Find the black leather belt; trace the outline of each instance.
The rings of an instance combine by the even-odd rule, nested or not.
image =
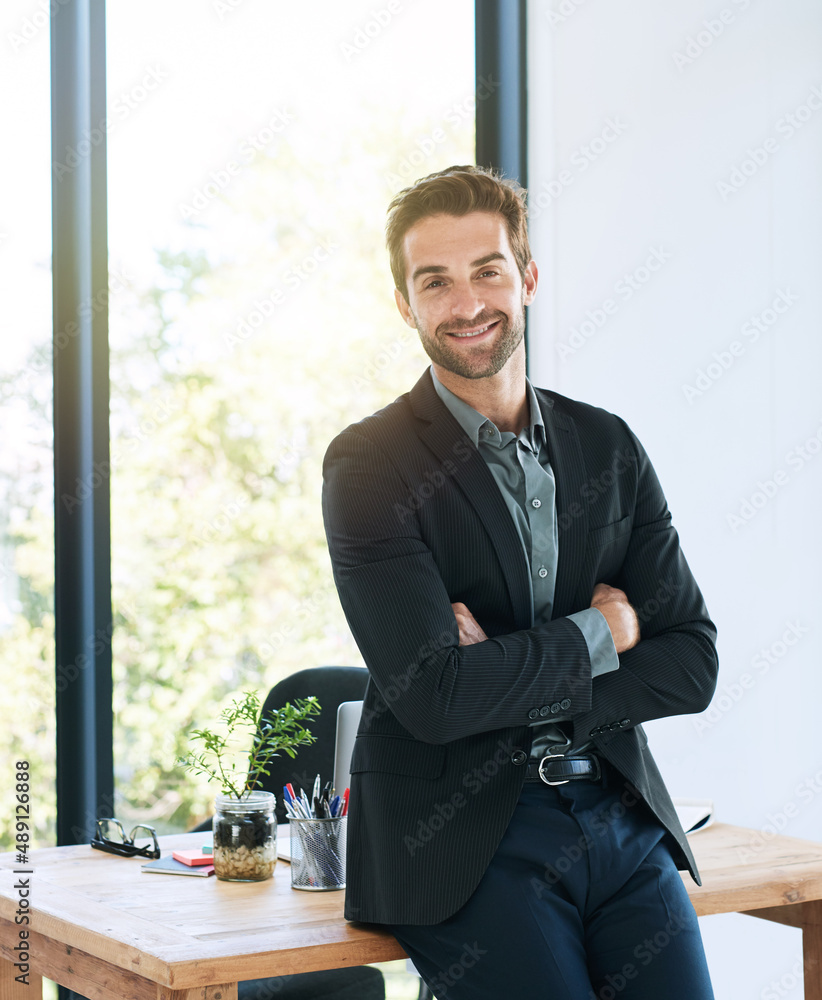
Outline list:
[[[601,776],[602,772],[599,759],[594,754],[584,754],[568,755],[559,754],[546,756],[539,760],[529,760],[526,769],[525,781],[541,781],[549,785],[560,785],[577,779],[598,780]]]

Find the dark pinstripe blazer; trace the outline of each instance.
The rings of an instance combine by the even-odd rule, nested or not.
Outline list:
[[[436,393],[427,371],[414,388],[383,410],[347,428],[330,445],[324,463],[323,509],[335,580],[346,617],[371,674],[352,761],[346,906],[347,919],[393,923],[437,924],[456,911],[476,888],[507,826],[521,790],[535,717],[571,720],[575,742],[590,738],[670,831],[678,865],[699,880],[694,861],[640,724],[645,720],[704,710],[716,684],[715,630],[680,548],[660,485],[644,449],[621,419],[603,410],[537,388],[557,485],[559,556],[552,622],[532,628],[527,564],[512,520],[488,467]],[[641,643],[620,656],[620,670],[591,679],[591,665],[583,633],[565,616],[588,607],[596,582],[623,588],[641,620]],[[460,648],[451,602],[464,601],[490,640]]]

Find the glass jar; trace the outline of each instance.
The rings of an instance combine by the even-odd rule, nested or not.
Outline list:
[[[277,824],[275,812],[276,800],[273,793],[264,791],[251,791],[239,799],[232,796],[218,795],[215,800],[215,812],[213,820],[213,846],[215,873],[219,879],[231,881],[261,881],[271,877],[277,858]]]

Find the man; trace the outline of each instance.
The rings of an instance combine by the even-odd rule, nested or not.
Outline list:
[[[323,503],[328,542],[342,607],[371,674],[352,762],[346,917],[388,925],[440,1000],[498,998],[704,1000],[713,996],[695,916],[677,868],[699,874],[640,725],[646,720],[705,709],[716,683],[715,631],[679,546],[660,486],[646,454],[625,423],[610,413],[531,386],[525,372],[524,309],[537,294],[538,272],[529,252],[523,189],[480,168],[466,165],[433,174],[400,193],[390,205],[387,238],[400,314],[417,331],[433,364],[409,393],[337,436],[326,453]]]

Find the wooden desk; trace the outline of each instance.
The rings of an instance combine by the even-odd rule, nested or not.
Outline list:
[[[765,837],[761,832],[725,824],[716,824],[689,837],[703,883],[700,888],[687,876],[683,876],[697,914],[701,916],[729,912],[739,912],[799,928],[803,930],[804,992],[805,1000],[822,1000],[822,844],[784,836]],[[740,961],[750,961],[750,956],[741,956]]]
[[[310,893],[291,890],[288,865],[279,861],[273,879],[257,884],[219,882],[216,878],[191,878],[141,873],[139,860],[113,857],[83,846],[40,850],[31,854],[31,874],[16,875],[13,853],[0,856],[0,1000],[37,1000],[40,975],[50,978],[94,1000],[237,1000],[237,979],[251,979],[403,958],[404,953],[392,936],[372,926],[347,924],[342,918],[343,892]],[[803,928],[806,1000],[822,1000],[822,845],[780,836],[760,846],[755,831],[718,824],[691,837],[705,885],[697,888],[687,875],[685,881],[699,915],[738,911]],[[17,878],[30,879],[30,987],[15,983],[19,925],[14,924],[18,904]],[[162,838],[163,851],[200,845],[202,833]]]

